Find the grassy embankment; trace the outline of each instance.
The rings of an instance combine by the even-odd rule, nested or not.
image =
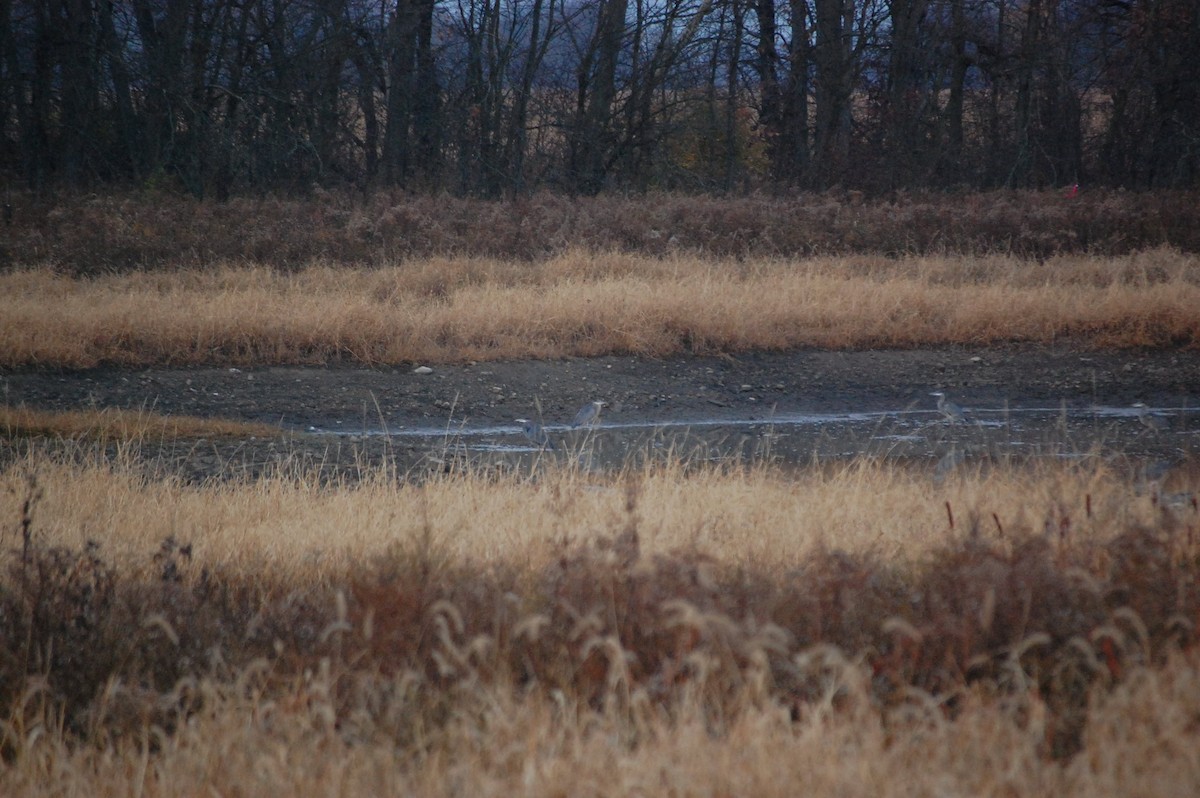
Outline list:
[[[536,480],[460,476],[410,486],[385,475],[344,488],[291,477],[196,486],[138,476],[134,469],[58,462],[36,455],[1,475],[0,516],[8,519],[0,593],[0,686],[0,786],[6,794],[164,795],[214,789],[221,793],[491,795],[757,794],[882,795],[946,791],[979,795],[1193,794],[1200,785],[1200,647],[1200,516],[1194,504],[1168,508],[1104,463],[964,473],[936,488],[926,475],[866,461],[787,477],[769,470],[687,473],[669,464],[599,481],[574,472],[542,472]],[[1169,488],[1194,487],[1195,474],[1183,474]]]
[[[722,199],[677,196],[572,200],[548,195],[507,203],[388,195],[320,194],[308,200],[239,200],[221,205],[154,195],[61,198],[54,206],[16,197],[16,222],[0,239],[0,367],[123,365],[447,361],[617,353],[667,354],[808,346],[839,348],[1071,340],[1087,346],[1195,346],[1200,337],[1200,204],[1192,194],[1089,194],[1067,201],[1057,193],[1001,192],[966,196],[898,196],[872,201],[849,195]]]
[[[798,347],[855,348],[1072,340],[1077,344],[1102,347],[1195,346],[1200,339],[1200,256],[1157,250],[1119,257],[1064,256],[1043,263],[1004,256],[945,256],[896,259],[868,256],[737,262],[691,257],[649,258],[622,254],[570,253],[535,263],[442,257],[369,270],[320,263],[291,274],[247,265],[71,278],[42,267],[0,274],[0,366],[184,365],[355,362],[370,364],[580,356],[622,353],[654,355]]]

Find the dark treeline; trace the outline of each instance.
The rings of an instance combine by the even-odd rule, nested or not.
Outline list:
[[[1200,5],[1194,0],[0,0],[0,170],[11,184],[35,188],[107,184],[174,187],[218,199],[246,191],[303,191],[318,185],[387,186],[492,197],[544,188],[590,194],[608,189],[735,190],[778,187],[858,189],[1040,187],[1081,182],[1135,188],[1200,185]]]

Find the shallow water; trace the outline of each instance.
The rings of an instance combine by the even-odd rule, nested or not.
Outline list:
[[[427,445],[431,452],[470,458],[483,462],[537,458],[574,459],[596,469],[621,467],[641,459],[669,456],[690,461],[717,462],[750,462],[758,460],[800,464],[832,458],[867,456],[927,461],[945,470],[976,458],[1039,457],[1069,458],[1102,454],[1176,461],[1192,458],[1200,442],[1200,413],[1186,408],[1149,408],[1147,412],[1166,422],[1167,428],[1158,432],[1145,426],[1137,408],[1103,405],[1081,407],[1053,406],[969,408],[967,423],[952,423],[933,410],[905,408],[827,413],[767,413],[754,417],[707,417],[627,419],[610,412],[597,425],[584,429],[548,422],[543,424],[552,446],[536,446],[522,434],[522,423],[478,425],[452,420],[444,425],[350,430],[309,428],[308,432],[360,439],[384,439],[410,445]]]

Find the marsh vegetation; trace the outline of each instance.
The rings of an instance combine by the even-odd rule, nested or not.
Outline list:
[[[288,472],[257,480],[188,485],[117,464],[33,454],[2,475],[6,537],[2,585],[4,786],[14,794],[161,794],[209,787],[232,792],[274,790],[299,795],[390,790],[429,794],[629,794],[639,792],[792,794],[801,779],[817,794],[898,793],[939,785],[980,794],[1190,793],[1197,786],[1194,762],[1200,701],[1194,626],[1200,607],[1200,516],[1194,498],[1171,505],[1099,458],[1081,465],[974,469],[936,486],[927,473],[861,460],[797,476],[764,468],[686,471],[670,463],[603,477],[565,468],[523,475],[461,474],[410,485],[385,472],[339,487]],[[1183,469],[1162,490],[1196,490],[1196,472]]]
[[[0,352],[5,404],[0,416],[0,791],[7,795],[91,794],[738,795],[963,793],[977,795],[1196,794],[1200,789],[1200,514],[1193,417],[1200,280],[1195,203],[1185,195],[1076,197],[1026,193],[867,201],[853,194],[764,199],[538,197],[508,204],[379,195],[199,203],[149,192],[123,197],[70,197],[49,208],[23,197],[0,245]],[[366,417],[416,427],[472,414],[496,425],[534,408],[564,424],[584,401],[609,399],[606,415],[711,410],[769,425],[774,406],[845,413],[848,387],[880,413],[924,408],[932,421],[907,427],[926,457],[758,457],[706,462],[669,447],[593,469],[555,449],[496,468],[447,456],[420,471],[402,465],[390,439],[360,463],[278,425]],[[1013,386],[1062,411],[1051,457],[954,456],[963,426],[935,422],[934,387],[1006,421]],[[1067,406],[1148,402],[1164,429],[1113,415],[1120,432],[1072,449]],[[899,358],[842,356],[876,346],[936,352]],[[203,452],[203,464],[185,475],[162,452]],[[413,361],[435,363],[433,374],[413,375]],[[255,467],[237,467],[252,440]]]
[[[571,252],[533,263],[477,258],[432,257],[387,267],[358,268],[322,261],[291,273],[230,263],[206,268],[69,277],[46,265],[0,273],[0,366],[174,366],[356,363],[370,365],[628,354],[658,356],[811,347],[846,349],[1011,343],[1050,343],[1067,338],[1084,347],[1194,347],[1200,339],[1200,257],[1161,249],[1109,257],[1066,255],[1043,261],[1006,256],[860,256],[735,260],[685,256],[650,257],[617,253]]]

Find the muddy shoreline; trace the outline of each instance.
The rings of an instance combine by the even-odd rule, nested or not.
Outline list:
[[[177,441],[153,443],[155,460],[175,464],[191,478],[238,470],[251,475],[282,462],[337,471],[390,460],[403,470],[444,465],[457,432],[492,428],[503,452],[520,452],[513,419],[534,417],[561,428],[582,404],[597,399],[608,402],[600,431],[702,423],[713,434],[687,438],[743,455],[764,452],[763,441],[774,419],[816,414],[875,414],[896,429],[889,450],[905,457],[941,458],[950,445],[977,451],[993,449],[1000,424],[985,423],[974,431],[938,425],[930,391],[942,390],[984,418],[1025,413],[1026,438],[1050,445],[1054,407],[1083,419],[1089,407],[1125,408],[1139,401],[1158,409],[1172,423],[1168,434],[1149,436],[1130,418],[1111,418],[1074,438],[1060,418],[1060,442],[1079,451],[1095,439],[1110,447],[1178,460],[1191,458],[1199,443],[1200,354],[1186,351],[1091,351],[1081,348],[1008,346],[834,352],[817,350],[656,359],[631,357],[429,365],[430,373],[419,373],[415,366],[372,368],[355,366],[254,368],[30,370],[0,372],[0,393],[7,404],[49,410],[115,408],[269,423],[293,433],[286,441]],[[793,437],[771,434],[773,455],[797,462],[816,454],[868,451],[862,427],[832,423]],[[613,453],[640,445],[644,435],[612,445]],[[445,429],[441,441],[409,432]]]

